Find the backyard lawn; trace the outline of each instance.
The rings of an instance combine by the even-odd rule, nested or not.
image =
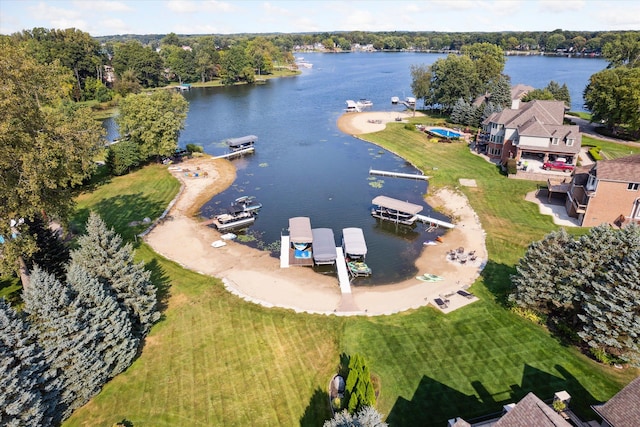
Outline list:
[[[588,405],[608,399],[638,374],[638,370],[605,368],[559,342],[544,329],[512,314],[504,305],[510,275],[529,243],[557,228],[548,216],[539,215],[537,205],[523,200],[524,194],[536,189],[536,183],[506,179],[495,166],[474,155],[462,143],[442,144],[427,142],[425,135],[394,123],[385,131],[366,137],[404,157],[432,177],[429,185],[457,187],[468,197],[486,232],[490,258],[482,276],[472,289],[482,300],[445,316],[430,307],[391,316],[347,318],[301,314],[279,309],[266,309],[243,301],[226,292],[219,280],[188,271],[154,253],[148,246],[139,243],[137,255],[152,269],[165,309],[163,318],[152,330],[141,355],[128,370],[107,384],[101,393],[64,424],[70,426],[109,426],[124,419],[134,426],[285,425],[319,426],[330,416],[326,389],[343,353],[362,353],[381,386],[377,409],[388,416],[389,425],[446,425],[446,420],[456,416],[471,418],[497,411],[533,390],[541,399],[550,399],[555,391],[566,390],[572,395],[571,407],[584,417],[592,417]],[[90,210],[96,210],[120,233],[132,239],[134,230],[126,225],[145,216],[158,217],[180,187],[163,167],[153,166],[122,178],[115,178],[80,196],[75,224],[82,224]],[[476,178],[478,188],[459,187],[458,178]]]

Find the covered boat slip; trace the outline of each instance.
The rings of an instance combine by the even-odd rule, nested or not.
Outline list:
[[[372,204],[376,206],[372,211],[372,216],[377,218],[407,225],[413,225],[417,219],[417,214],[423,210],[422,206],[384,196],[378,196],[373,199]]]
[[[354,277],[363,277],[370,276],[372,271],[366,264],[365,260],[367,252],[367,248],[362,229],[358,228],[346,228],[342,230],[343,234],[342,246],[344,250],[344,254],[346,261],[349,274]]]
[[[248,135],[242,137],[234,138],[230,138],[226,140],[227,144],[232,151],[243,150],[252,147],[258,139],[258,137],[254,135]]]
[[[329,228],[318,228],[312,229],[313,241],[313,259],[316,265],[331,265],[336,262],[337,254],[333,230]]]
[[[295,217],[289,219],[289,265],[298,266],[312,266],[314,262],[312,256],[313,249],[312,248],[314,240],[309,217]]]

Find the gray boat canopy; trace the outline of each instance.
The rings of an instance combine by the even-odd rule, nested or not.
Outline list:
[[[314,261],[318,264],[330,264],[334,263],[337,257],[335,239],[333,230],[329,228],[318,228],[312,229],[313,241],[313,255]]]
[[[237,147],[245,145],[251,145],[256,142],[257,142],[258,138],[257,136],[253,135],[249,135],[245,136],[236,138],[230,138],[226,140],[227,145],[230,147]]]
[[[414,215],[422,211],[423,210],[423,206],[418,205],[410,203],[395,199],[385,196],[378,196],[373,199],[372,204],[385,208],[409,214]]]
[[[313,237],[310,220],[308,217],[295,217],[289,219],[289,225],[290,243],[313,243]]]
[[[355,228],[345,228],[342,230],[343,236],[343,246],[345,255],[358,256],[365,256],[367,252],[367,248],[363,232],[361,228]]]

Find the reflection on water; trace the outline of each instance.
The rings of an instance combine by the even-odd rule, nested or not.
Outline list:
[[[227,152],[224,139],[252,134],[259,136],[255,153],[232,161],[237,170],[237,179],[230,188],[207,203],[201,212],[207,217],[222,212],[238,197],[245,195],[256,196],[263,206],[254,225],[239,234],[240,240],[253,247],[270,250],[277,256],[281,233],[287,234],[288,218],[298,216],[309,216],[313,228],[325,227],[333,229],[337,245],[341,243],[341,229],[348,227],[363,228],[368,248],[367,262],[373,270],[372,278],[356,280],[356,284],[392,283],[416,275],[413,264],[423,248],[424,241],[433,239],[444,231],[427,232],[424,223],[409,229],[376,220],[370,214],[371,200],[380,194],[425,206],[421,214],[447,220],[444,216],[431,210],[422,200],[428,185],[423,181],[369,176],[370,168],[414,174],[418,171],[396,155],[364,141],[342,134],[335,125],[345,106],[345,100],[366,98],[373,101],[373,111],[400,111],[405,107],[391,104],[391,96],[405,97],[410,95],[410,65],[430,64],[444,55],[405,53],[392,54],[306,54],[306,59],[314,64],[313,69],[304,69],[301,76],[270,80],[264,85],[193,89],[183,94],[190,104],[186,125],[178,143],[183,147],[190,143],[202,145],[207,153],[217,155]],[[506,70],[514,83],[524,83],[543,88],[551,80],[568,84],[574,105],[582,103],[581,93],[590,75],[607,66],[603,60],[581,60],[540,57],[508,57]],[[111,121],[106,123],[110,135],[118,136]],[[329,275],[332,269],[324,267],[321,272]]]

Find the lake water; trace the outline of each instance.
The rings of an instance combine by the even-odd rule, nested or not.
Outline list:
[[[255,223],[244,232],[250,246],[275,250],[282,234],[287,234],[288,217],[309,216],[314,228],[325,227],[332,228],[339,246],[343,227],[359,227],[363,229],[368,247],[367,261],[373,270],[372,278],[358,280],[356,284],[375,284],[396,282],[416,274],[413,263],[423,248],[423,242],[434,238],[443,231],[427,232],[423,224],[410,229],[377,222],[370,214],[371,200],[378,195],[385,195],[425,206],[423,214],[446,220],[444,216],[434,212],[421,200],[428,186],[422,181],[368,176],[369,168],[409,173],[419,172],[397,156],[376,146],[343,134],[335,126],[345,107],[345,100],[365,98],[373,101],[372,111],[404,110],[402,106],[391,106],[390,98],[411,96],[410,65],[430,64],[445,55],[409,53],[366,53],[328,54],[304,53],[305,61],[313,63],[313,69],[304,69],[301,76],[269,80],[265,85],[194,89],[183,93],[190,105],[185,127],[179,139],[180,147],[192,143],[204,146],[206,153],[218,155],[228,151],[224,139],[252,134],[259,136],[255,153],[232,161],[237,169],[237,178],[232,187],[214,198],[203,207],[203,215],[209,216],[222,212],[236,198],[243,195],[254,195],[264,205]],[[573,110],[582,110],[582,92],[590,76],[606,67],[606,61],[599,59],[535,57],[508,57],[505,70],[514,83],[523,83],[542,88],[551,80],[569,85]],[[112,119],[105,123],[111,140],[118,135]]]

